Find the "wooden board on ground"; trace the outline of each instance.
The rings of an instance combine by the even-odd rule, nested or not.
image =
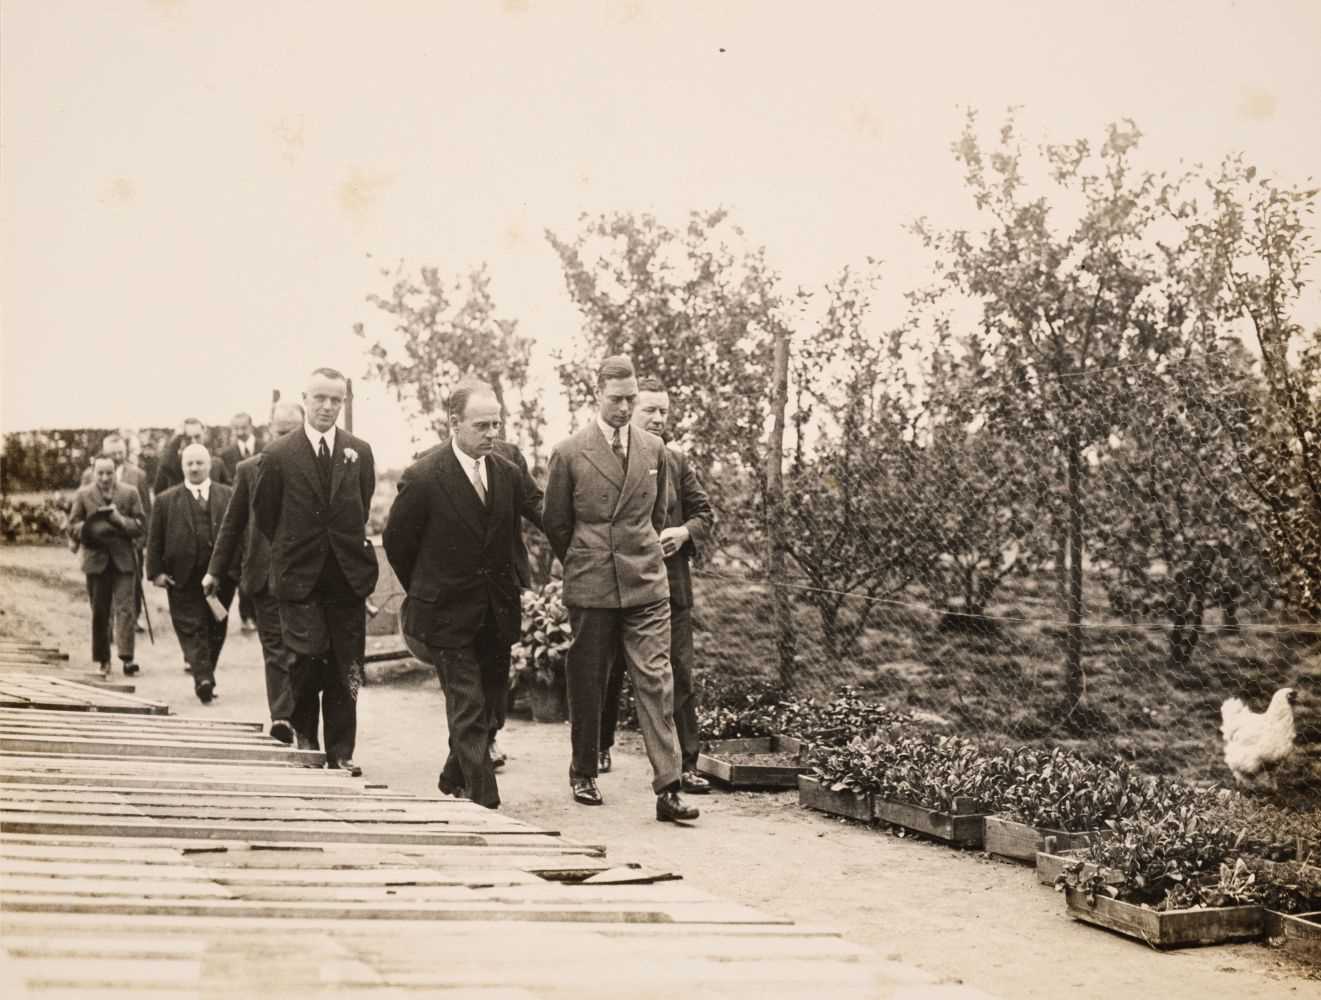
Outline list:
[[[867,955],[832,932],[794,926],[786,919],[711,896],[672,872],[605,859],[605,848],[570,842],[551,830],[455,798],[414,796],[367,785],[341,772],[307,768],[322,756],[287,749],[264,735],[262,724],[170,717],[165,706],[57,678],[0,673],[0,985],[6,997],[216,996],[353,994],[600,998],[633,995],[866,997],[885,990]],[[572,955],[591,955],[592,962],[564,961]]]
[[[45,676],[32,672],[0,672],[0,707],[17,708],[50,709],[159,715],[168,714],[168,706],[162,703],[57,677]]]

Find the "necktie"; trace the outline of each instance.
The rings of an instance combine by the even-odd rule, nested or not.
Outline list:
[[[323,484],[328,490],[331,479],[331,460],[325,437],[323,435],[320,439],[318,451],[318,460],[319,470]]]
[[[612,450],[619,462],[621,467],[626,470],[627,466],[627,457],[621,439],[620,428],[615,428],[612,441]]]
[[[194,490],[194,495],[196,500],[200,505],[205,503],[201,489],[198,488]]]
[[[474,460],[472,480],[475,489],[479,498],[485,506],[487,502],[487,491],[482,481],[481,472],[481,458]]]

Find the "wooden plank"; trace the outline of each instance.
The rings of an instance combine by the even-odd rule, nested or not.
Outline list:
[[[225,759],[241,761],[267,761],[297,765],[325,762],[322,751],[299,750],[271,741],[269,746],[230,744],[199,740],[191,741],[180,739],[141,740],[70,736],[46,738],[30,737],[19,734],[2,733],[0,737],[0,750],[13,753],[56,753],[74,755],[109,755],[113,753],[121,757],[162,757],[172,759]]]
[[[149,915],[302,917],[448,921],[455,920],[532,921],[610,923],[790,923],[784,918],[769,916],[739,904],[719,902],[670,902],[657,905],[629,904],[513,903],[494,901],[380,904],[347,902],[327,904],[301,901],[177,900],[99,899],[53,894],[32,898],[0,892],[6,912],[57,910],[72,913],[89,913],[136,918]]]
[[[165,729],[190,729],[196,727],[260,732],[266,728],[264,723],[258,722],[175,715],[156,715],[141,717],[123,716],[116,713],[87,713],[72,717],[69,712],[37,709],[0,709],[0,721],[38,719],[57,721],[74,719],[81,724],[127,725]]]
[[[1046,849],[1046,838],[1052,838],[1054,842],[1052,853],[1086,848],[1098,831],[1075,833],[1046,828],[1035,828],[1001,816],[987,815],[984,820],[984,848],[989,854],[1029,864],[1035,864],[1038,853]]]
[[[873,814],[876,821],[890,823],[960,847],[976,848],[981,846],[983,839],[983,816],[979,814],[952,814],[909,804],[873,799]]]
[[[800,775],[798,779],[799,805],[834,815],[842,816],[863,822],[871,822],[873,815],[873,796],[869,793],[857,793],[845,791],[835,792],[818,779],[805,775]]]
[[[358,789],[358,781],[346,782],[337,789],[322,778],[338,782],[350,777],[343,772],[302,769],[305,778],[299,781],[296,773],[285,779],[274,773],[245,780],[240,776],[233,780],[216,780],[201,778],[156,778],[116,774],[106,778],[106,789],[113,791],[149,790],[194,791],[210,796],[232,794],[278,797],[285,796],[323,798],[355,798],[375,793]],[[67,787],[78,789],[90,787],[88,783],[97,780],[97,775],[84,772],[57,773],[0,768],[0,784],[21,787]]]

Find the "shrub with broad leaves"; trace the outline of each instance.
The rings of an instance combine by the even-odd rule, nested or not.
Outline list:
[[[532,683],[546,687],[564,685],[568,651],[572,636],[567,610],[562,601],[562,581],[552,580],[538,589],[522,592],[522,623],[520,640],[511,648],[511,688],[523,683]]]

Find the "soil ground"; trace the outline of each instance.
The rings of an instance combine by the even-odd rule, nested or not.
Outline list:
[[[1163,953],[1068,919],[1059,896],[1036,883],[1032,870],[911,838],[901,838],[799,808],[795,793],[717,793],[696,800],[704,812],[699,823],[683,828],[654,821],[648,765],[636,733],[623,733],[612,773],[601,778],[604,808],[577,807],[568,796],[568,727],[511,719],[501,740],[510,762],[499,778],[504,810],[580,842],[607,845],[611,859],[671,870],[712,893],[808,924],[835,927],[888,962],[914,970],[914,984],[961,984],[1002,998],[1234,997],[1238,1000],[1284,997],[1321,997],[1321,975],[1259,945],[1192,949]],[[359,702],[358,760],[370,781],[417,794],[432,794],[445,740],[444,702],[430,672],[374,667]],[[0,547],[0,634],[29,636],[60,646],[75,663],[88,656],[88,610],[76,559],[61,547]],[[233,629],[218,672],[218,700],[205,708],[195,700],[171,629],[162,592],[148,588],[157,643],[141,645],[137,693],[167,701],[178,714],[249,720],[267,717],[257,637]]]

